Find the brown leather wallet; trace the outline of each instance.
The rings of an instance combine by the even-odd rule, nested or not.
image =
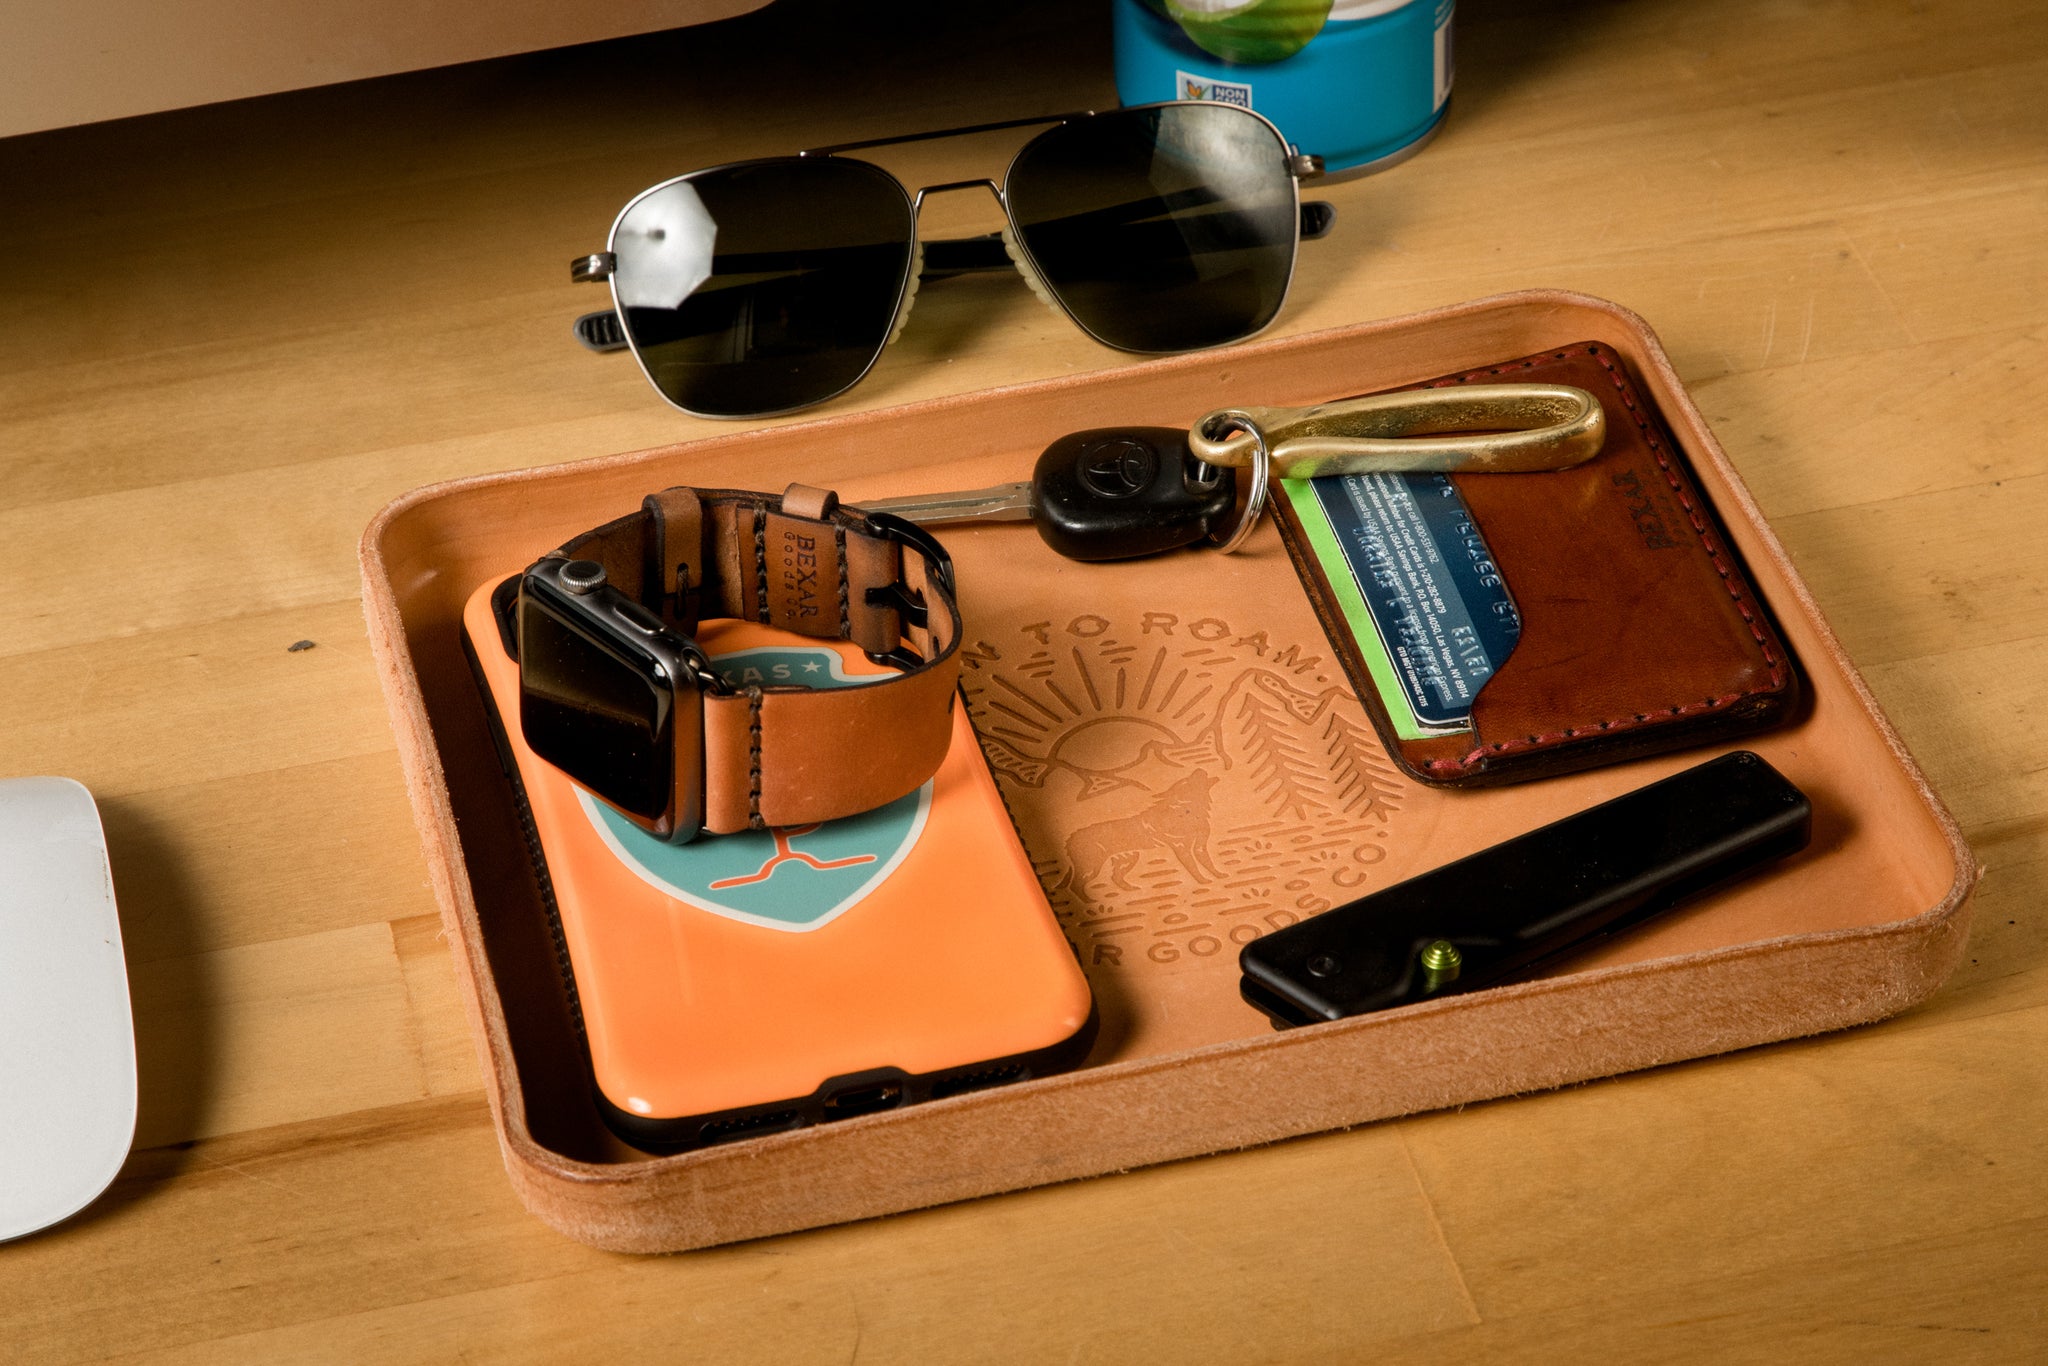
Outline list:
[[[759,492],[673,488],[648,496],[640,510],[572,539],[513,581],[498,616],[522,665],[522,727],[535,750],[646,829],[672,840],[834,819],[885,805],[929,780],[948,751],[961,630],[948,555],[929,535],[899,519],[842,509],[831,492],[794,484],[779,498]],[[687,639],[703,618],[749,619],[806,636],[853,641],[874,660],[901,670],[858,686],[813,689],[793,683],[729,687]]]
[[[1522,380],[1575,385],[1597,395],[1606,409],[1608,437],[1600,455],[1567,471],[1453,476],[1453,482],[1490,548],[1520,614],[1521,632],[1514,649],[1472,702],[1470,733],[1404,738],[1396,733],[1298,517],[1283,498],[1277,504],[1283,537],[1321,622],[1390,753],[1409,774],[1431,784],[1489,784],[1549,776],[1763,729],[1785,720],[1800,695],[1794,663],[1664,424],[1640,393],[1612,347],[1590,341],[1446,377],[1416,388]]]

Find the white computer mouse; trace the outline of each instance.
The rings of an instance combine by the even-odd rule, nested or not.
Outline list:
[[[127,974],[105,842],[97,808],[86,788],[71,779],[40,777],[0,780],[0,1241],[33,1232],[81,1211],[111,1183],[131,1150],[137,1109],[137,1075]]]

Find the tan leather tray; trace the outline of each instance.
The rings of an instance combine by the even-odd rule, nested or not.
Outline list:
[[[1620,1072],[1880,1019],[1927,997],[1960,958],[1976,867],[1958,832],[1873,702],[1641,319],[1582,295],[1532,291],[1370,324],[1053,381],[423,489],[386,508],[361,543],[366,612],[419,825],[478,1040],[508,1172],[527,1206],[569,1235],[604,1248],[646,1251],[692,1248],[1049,1183]],[[1174,423],[1231,403],[1299,404],[1378,389],[1593,338],[1613,346],[1668,422],[1805,673],[1810,698],[1793,724],[1747,741],[1814,798],[1815,844],[1796,861],[1612,943],[1542,980],[1281,1034],[1237,998],[1236,945],[1259,932],[1505,838],[1709,756],[1702,749],[1515,787],[1452,793],[1415,784],[1388,764],[1331,654],[1271,525],[1235,558],[1197,551],[1115,566],[1065,562],[1016,525],[949,532],[969,631],[963,686],[1014,819],[1095,987],[1103,1028],[1087,1066],[1060,1076],[666,1158],[646,1158],[611,1141],[594,1113],[511,803],[456,636],[470,589],[675,484],[777,488],[794,479],[859,496],[965,487],[1023,476],[1051,438],[1081,426]]]

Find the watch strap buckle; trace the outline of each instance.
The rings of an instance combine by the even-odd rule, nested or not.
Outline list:
[[[926,577],[950,598],[954,591],[952,558],[929,532],[897,515],[886,513],[867,513],[865,523],[868,532],[923,556]],[[930,607],[924,593],[910,585],[899,568],[896,578],[891,583],[867,588],[863,596],[867,605],[895,611],[905,632],[912,630],[931,632]],[[866,651],[869,661],[908,670],[924,665],[927,658],[900,641],[889,651]]]

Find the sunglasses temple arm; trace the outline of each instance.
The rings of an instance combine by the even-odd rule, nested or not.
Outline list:
[[[933,240],[925,243],[921,278],[928,280],[981,271],[1007,271],[1014,267],[999,232],[977,237]],[[1326,201],[1303,201],[1300,205],[1300,233],[1302,240],[1316,240],[1330,233],[1336,217],[1336,207]]]
[[[629,345],[620,320],[612,309],[582,314],[574,323],[575,336],[582,345],[595,352],[606,353],[627,350]]]
[[[923,244],[921,279],[927,280],[974,272],[1008,270],[1013,268],[999,232],[972,238],[931,240]]]

